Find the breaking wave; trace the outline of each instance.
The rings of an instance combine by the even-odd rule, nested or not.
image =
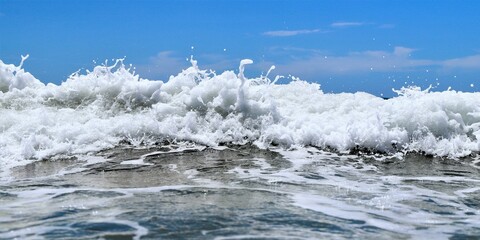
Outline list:
[[[319,84],[294,79],[289,84],[277,84],[267,76],[246,79],[243,68],[252,60],[242,60],[238,72],[226,71],[217,75],[212,71],[199,69],[196,62],[191,60],[192,66],[165,82],[144,79],[137,75],[120,60],[111,65],[96,66],[93,70],[85,73],[76,72],[60,85],[44,84],[22,68],[24,56],[20,65],[0,63],[0,168],[5,169],[37,159],[94,152],[124,143],[135,145],[148,145],[161,143],[165,141],[189,141],[208,146],[217,146],[225,144],[253,144],[263,148],[278,146],[286,149],[310,146],[341,152],[364,151],[389,155],[416,152],[429,155],[457,158],[479,153],[480,147],[480,93],[468,93],[452,91],[432,92],[414,87],[403,88],[397,92],[398,96],[387,100],[362,92],[352,93],[326,94],[321,91]]]

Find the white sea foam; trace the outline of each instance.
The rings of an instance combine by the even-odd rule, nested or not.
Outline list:
[[[112,147],[125,140],[135,145],[151,144],[165,140],[188,141],[215,147],[222,143],[230,142],[236,144],[252,143],[262,147],[277,145],[284,148],[310,146],[347,152],[356,149],[362,149],[389,154],[410,151],[455,158],[477,153],[480,149],[480,93],[465,93],[453,91],[433,92],[412,87],[399,90],[398,97],[386,100],[363,92],[334,94],[323,94],[318,84],[295,80],[283,85],[276,84],[267,77],[247,78],[243,72],[246,64],[251,64],[252,60],[242,60],[238,75],[233,71],[226,71],[218,75],[210,71],[198,69],[196,61],[192,60],[192,66],[165,82],[143,79],[124,66],[121,59],[111,65],[99,66],[85,73],[74,73],[60,85],[44,84],[17,65],[0,63],[0,169],[5,169],[37,159],[89,153]]]

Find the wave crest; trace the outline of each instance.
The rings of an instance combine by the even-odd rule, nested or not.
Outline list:
[[[0,61],[0,148],[0,165],[5,166],[15,165],[30,159],[40,159],[60,154],[82,154],[112,147],[126,140],[133,144],[153,144],[165,140],[190,141],[211,146],[227,143],[241,144],[252,143],[264,148],[274,145],[280,145],[284,148],[310,146],[348,152],[360,149],[390,154],[401,152],[419,152],[436,156],[461,157],[480,152],[480,94],[451,91],[439,92],[410,88],[399,91],[399,96],[387,100],[362,92],[355,93],[323,94],[319,84],[296,80],[280,86],[266,76],[248,79],[243,74],[244,65],[252,62],[243,60],[237,75],[234,71],[226,71],[218,75],[208,70],[200,70],[193,59],[191,67],[172,77],[166,82],[143,79],[123,64],[123,60],[117,60],[114,64],[99,66],[83,74],[78,72],[59,85],[42,83],[20,67]]]

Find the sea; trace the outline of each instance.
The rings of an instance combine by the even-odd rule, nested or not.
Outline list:
[[[90,70],[75,72],[59,85],[40,81],[22,67],[25,56],[19,65],[0,62],[0,239],[480,239],[480,92],[436,91],[409,86],[396,90],[396,97],[386,99],[363,92],[349,93],[324,93],[319,84],[292,78],[285,84],[277,84],[281,76],[269,77],[270,73],[249,79],[243,73],[252,60],[241,60],[238,69],[219,73],[199,68],[196,61],[191,58],[191,66],[165,81],[143,79],[121,59],[97,66]]]

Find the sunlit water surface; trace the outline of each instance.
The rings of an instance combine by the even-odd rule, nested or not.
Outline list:
[[[40,238],[87,239],[95,238],[114,239],[310,239],[368,238],[397,239],[417,238],[454,239],[475,238],[480,236],[480,172],[476,159],[451,160],[406,154],[402,159],[363,155],[344,155],[329,153],[310,148],[287,151],[261,150],[252,146],[232,146],[215,149],[195,146],[191,143],[158,147],[138,148],[123,146],[101,152],[95,155],[64,159],[40,161],[12,170],[13,179],[0,183],[0,238],[36,239]]]

